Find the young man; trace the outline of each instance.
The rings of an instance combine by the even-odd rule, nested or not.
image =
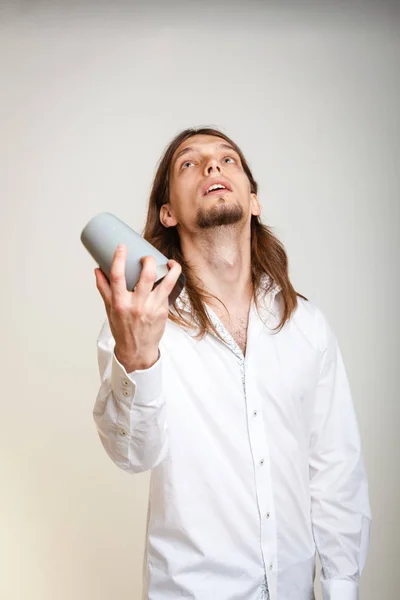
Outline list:
[[[200,600],[313,600],[316,548],[322,563],[321,580],[324,600],[357,600],[358,580],[366,560],[371,516],[358,427],[343,363],[334,335],[320,311],[293,289],[288,276],[287,257],[281,244],[261,221],[256,182],[239,147],[225,135],[213,129],[185,130],[172,141],[159,165],[150,199],[145,238],[170,258],[168,275],[154,290],[155,260],[146,256],[139,283],[133,293],[125,290],[125,246],[116,250],[109,284],[99,268],[95,275],[108,317],[98,340],[101,385],[93,415],[101,440],[112,461],[131,474],[152,469],[148,519],[143,599],[170,600],[181,598]],[[182,269],[186,277],[185,290],[170,308],[167,300]]]

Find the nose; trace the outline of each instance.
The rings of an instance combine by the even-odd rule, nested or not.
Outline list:
[[[219,164],[217,159],[211,157],[206,161],[205,166],[205,175],[209,176],[210,175],[214,173],[219,173],[221,172],[221,168]]]

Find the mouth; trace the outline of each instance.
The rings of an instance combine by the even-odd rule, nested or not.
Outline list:
[[[214,196],[221,195],[221,193],[231,192],[232,190],[230,186],[227,182],[223,181],[215,181],[209,182],[203,187],[203,196]]]

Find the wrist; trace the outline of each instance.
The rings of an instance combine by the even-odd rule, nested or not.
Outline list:
[[[121,351],[118,347],[115,347],[114,352],[116,357],[118,361],[125,369],[127,373],[130,373],[139,370],[144,370],[148,369],[156,363],[159,357],[159,352],[158,348],[154,351],[143,353],[129,353]]]

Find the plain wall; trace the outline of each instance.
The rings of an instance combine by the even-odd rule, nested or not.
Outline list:
[[[80,231],[92,215],[107,209],[141,231],[155,165],[165,145],[183,127],[209,124],[219,126],[240,144],[259,182],[264,220],[273,227],[288,249],[294,286],[324,310],[340,341],[354,396],[370,484],[373,519],[371,550],[361,584],[361,599],[396,598],[400,584],[396,560],[399,555],[398,335],[400,44],[398,11],[387,3],[272,4],[267,2],[181,3],[55,2],[3,2],[0,9],[0,182],[2,275],[1,307],[2,357],[0,440],[0,600],[105,600],[140,597],[149,474],[130,476],[117,469],[102,450],[91,415],[99,383],[96,358],[96,339],[104,319],[104,308],[95,286],[94,263],[79,242]]]

